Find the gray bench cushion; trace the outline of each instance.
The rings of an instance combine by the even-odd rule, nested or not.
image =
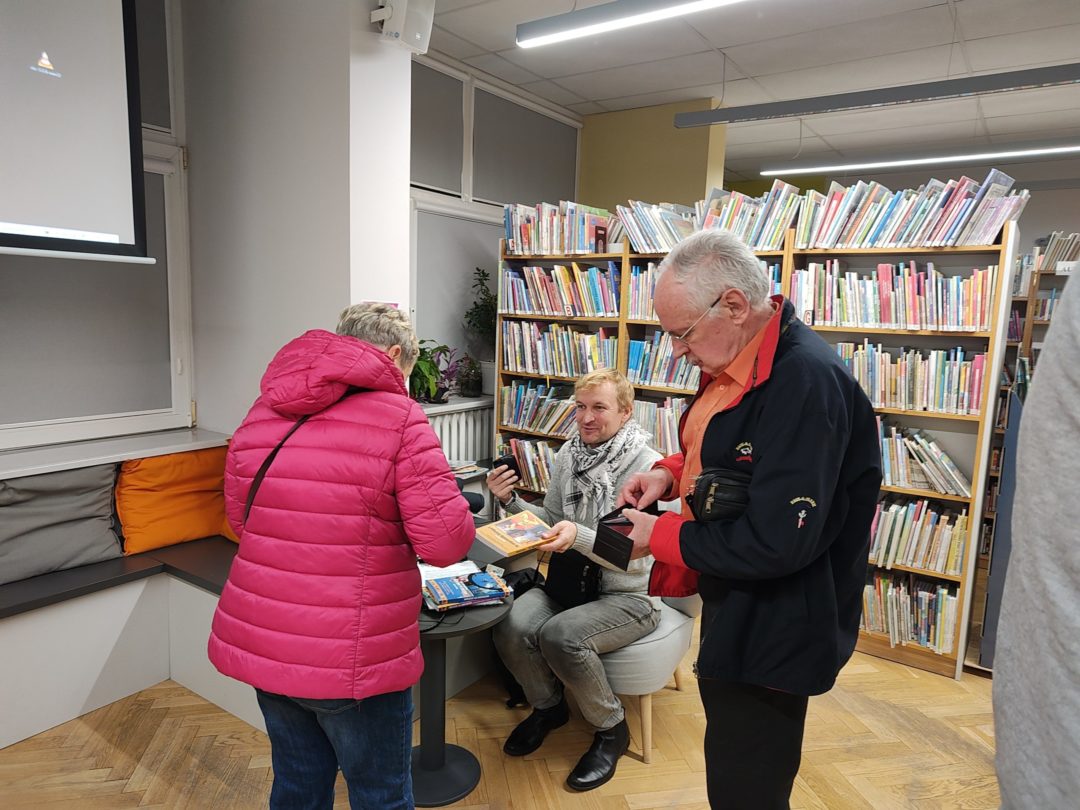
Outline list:
[[[110,464],[0,481],[0,584],[122,556],[122,550],[113,526],[113,492],[117,467]]]

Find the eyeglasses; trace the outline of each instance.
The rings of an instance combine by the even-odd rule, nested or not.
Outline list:
[[[724,290],[694,322],[680,335],[671,335],[672,339],[688,345],[691,333],[695,328],[714,307],[720,302],[727,290]]]

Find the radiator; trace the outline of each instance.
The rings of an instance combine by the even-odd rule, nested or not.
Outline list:
[[[438,437],[447,458],[453,460],[475,460],[491,457],[493,450],[493,406],[487,405],[481,408],[429,415],[429,420]]]

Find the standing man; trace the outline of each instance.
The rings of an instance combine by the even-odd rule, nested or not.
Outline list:
[[[871,403],[828,344],[795,317],[792,305],[780,296],[769,297],[769,281],[752,252],[731,233],[704,230],[679,243],[663,262],[654,300],[657,316],[672,340],[674,353],[702,369],[702,383],[680,426],[681,452],[632,477],[622,489],[620,502],[641,508],[659,499],[682,498],[682,512],[655,517],[630,508],[636,555],[652,554],[656,560],[650,583],[651,594],[684,596],[699,590],[704,602],[696,673],[707,720],[705,752],[709,801],[713,808],[786,808],[799,766],[808,696],[827,692],[853,651],[857,637],[873,516],[882,475],[875,418]],[[740,517],[711,519],[706,510],[693,517],[687,498],[701,473],[730,479],[748,473],[747,504]]]

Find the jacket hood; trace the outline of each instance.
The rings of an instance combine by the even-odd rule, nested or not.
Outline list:
[[[350,387],[407,394],[401,372],[384,351],[362,340],[321,330],[311,330],[283,346],[271,361],[261,381],[260,388],[264,401],[277,412],[293,417],[320,412],[341,399]]]

